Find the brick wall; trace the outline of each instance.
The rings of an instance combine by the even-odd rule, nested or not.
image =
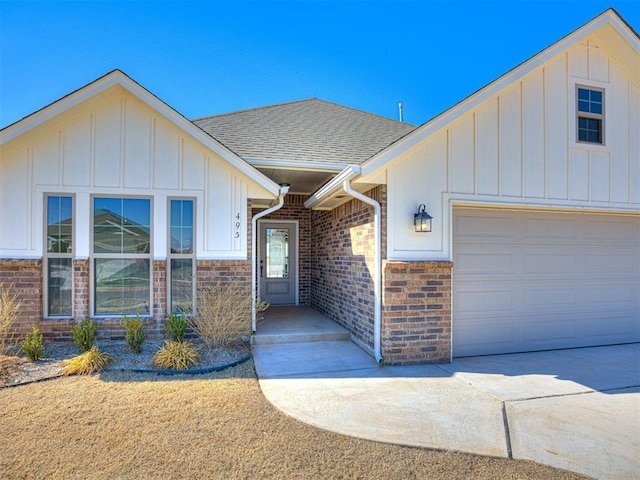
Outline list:
[[[14,333],[15,339],[22,339],[26,333],[30,332],[32,324],[37,326],[46,341],[61,342],[72,341],[71,328],[75,322],[90,316],[89,307],[89,260],[73,260],[73,279],[74,283],[73,304],[74,318],[43,318],[43,282],[42,261],[38,259],[2,259],[0,263],[0,283],[14,295],[22,304]],[[163,339],[163,327],[166,322],[167,284],[166,261],[153,261],[152,316],[143,319],[148,339]],[[247,287],[247,296],[250,296],[251,265],[249,260],[239,261],[211,261],[201,260],[197,262],[196,284],[199,289],[215,278],[240,278]],[[94,319],[99,326],[97,338],[103,341],[117,341],[125,339],[120,316]]]
[[[312,216],[312,227],[313,249],[312,255],[311,302],[312,306],[347,328],[353,336],[366,345],[373,347],[374,291],[373,279],[375,238],[374,233],[374,209],[369,205],[357,200],[352,200],[347,203],[331,211],[313,211]],[[386,190],[381,185],[366,194],[379,201],[384,208],[386,204]]]
[[[310,305],[311,301],[311,250],[312,246],[311,227],[311,210],[304,207],[304,203],[309,196],[292,194],[285,196],[285,203],[280,209],[265,217],[263,219],[273,220],[298,221],[298,239],[299,305]],[[260,213],[260,209],[254,209],[252,214]]]
[[[383,292],[382,353],[386,364],[397,364],[446,363],[450,361],[451,347],[451,278],[452,262],[407,262],[385,261],[383,271]]]
[[[26,332],[30,332],[32,324],[38,326],[42,315],[43,298],[42,283],[42,261],[39,259],[2,259],[0,262],[0,283],[4,289],[8,289],[11,296],[16,296],[16,300],[21,302],[21,307],[15,334],[18,338],[22,338]]]

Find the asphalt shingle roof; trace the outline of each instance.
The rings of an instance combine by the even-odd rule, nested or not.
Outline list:
[[[261,159],[339,164],[360,164],[378,152],[415,129],[415,126],[318,99],[304,100],[196,119],[194,123],[237,154],[246,159]]]

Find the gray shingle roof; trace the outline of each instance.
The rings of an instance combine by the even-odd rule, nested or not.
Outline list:
[[[194,123],[237,154],[246,159],[261,159],[338,164],[359,164],[413,130],[415,126],[314,98],[310,99],[195,119]]]

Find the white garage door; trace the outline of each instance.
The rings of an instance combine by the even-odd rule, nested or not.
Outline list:
[[[591,214],[454,208],[453,329],[453,355],[461,356],[516,352],[622,343],[640,341],[640,217]]]

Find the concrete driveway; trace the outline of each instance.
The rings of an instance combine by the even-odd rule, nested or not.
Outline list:
[[[315,426],[342,434],[383,442],[519,459],[526,459],[602,479],[631,479],[640,477],[640,344],[457,359],[452,364],[397,367],[381,366],[350,341],[255,345],[253,353],[262,391],[275,406],[290,416]]]

